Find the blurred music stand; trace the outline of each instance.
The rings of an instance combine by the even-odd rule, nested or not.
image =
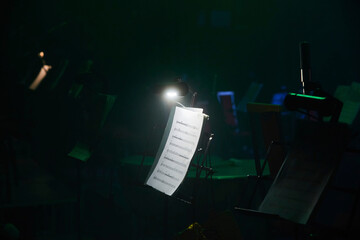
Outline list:
[[[247,207],[250,208],[257,191],[259,184],[265,179],[273,180],[277,174],[285,157],[286,153],[282,138],[280,121],[281,115],[280,116],[281,106],[279,105],[261,103],[248,103],[247,106],[253,146],[253,154],[256,172],[256,176],[248,176],[248,180],[255,177],[255,185],[250,195]],[[263,175],[266,165],[269,165],[270,176],[265,176]],[[261,156],[265,157],[263,163],[261,163]],[[266,191],[263,187],[263,195],[266,195]]]
[[[281,168],[267,194],[259,207],[257,211],[240,208],[234,208],[239,211],[246,214],[257,215],[282,220],[293,223],[299,226],[304,226],[312,223],[313,217],[316,213],[323,193],[327,188],[333,173],[337,167],[346,146],[348,139],[348,129],[345,124],[335,123],[324,123],[304,121],[299,121],[293,144]]]
[[[234,92],[230,91],[225,91],[227,92],[218,92],[217,95],[218,100],[222,106],[224,116],[225,120],[225,123],[233,128],[236,132],[238,127],[238,122],[237,118],[235,102],[235,97]]]
[[[81,136],[70,152],[68,153],[68,157],[74,159],[76,164],[76,172],[77,184],[76,188],[77,196],[77,202],[76,211],[77,221],[78,239],[82,238],[81,222],[82,178],[82,165],[88,161],[91,157],[94,149],[99,143],[99,132],[103,127],[107,118],[115,103],[117,96],[108,94],[98,93],[93,93],[91,100],[93,101],[85,102],[90,106],[89,109],[95,109],[89,113],[90,118],[85,122],[86,128],[86,132],[84,136]],[[70,90],[70,96],[73,96],[76,100],[82,94],[82,90],[84,86],[82,86],[75,96]],[[110,199],[112,196],[112,184],[110,187]],[[90,134],[86,133],[89,132]]]
[[[273,143],[283,143],[282,137],[280,119],[281,106],[279,105],[260,103],[251,103],[251,102],[247,104],[247,110],[249,117],[252,136],[253,148],[256,172],[258,177],[262,177],[263,171],[266,163],[268,163],[271,177],[275,177],[282,163],[285,156],[283,149],[273,147]],[[261,165],[260,156],[261,155],[260,150],[261,146],[265,151],[262,151],[267,153],[263,165]]]

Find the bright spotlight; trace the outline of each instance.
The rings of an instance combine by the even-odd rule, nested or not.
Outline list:
[[[173,99],[177,97],[179,95],[177,90],[173,89],[169,89],[165,91],[165,97],[169,99]]]
[[[40,58],[44,58],[44,52],[42,51],[38,53],[38,55]]]
[[[164,83],[153,86],[153,92],[156,94],[162,95],[166,97],[170,97],[185,96],[189,92],[189,88],[187,84],[184,82],[172,82],[170,83]]]

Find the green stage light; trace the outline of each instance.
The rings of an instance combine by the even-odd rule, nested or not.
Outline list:
[[[321,97],[317,96],[308,95],[293,93],[289,93],[289,95],[294,96],[304,97],[307,98],[312,99],[323,100],[327,99],[325,97]]]

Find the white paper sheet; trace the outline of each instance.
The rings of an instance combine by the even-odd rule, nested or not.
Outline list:
[[[312,217],[313,212],[317,205],[333,173],[336,169],[341,158],[345,148],[348,131],[347,125],[343,124],[325,123],[305,121],[297,121],[297,127],[292,146],[278,174],[260,206],[258,210],[261,212],[277,215],[284,219],[300,224],[307,224]]]
[[[175,107],[171,111],[163,137],[152,167],[146,180],[146,184],[168,195],[172,195],[177,189],[185,177],[191,161],[196,150],[202,129],[203,119],[202,109],[197,108],[183,108]]]

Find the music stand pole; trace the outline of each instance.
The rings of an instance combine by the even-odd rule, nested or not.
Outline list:
[[[198,193],[199,186],[201,175],[202,170],[205,170],[206,172],[205,178],[206,178],[210,175],[211,176],[214,172],[211,167],[204,166],[205,160],[207,159],[211,141],[212,141],[214,134],[211,133],[207,141],[206,147],[203,154],[203,157],[199,165],[199,161],[195,167],[197,168],[196,173],[194,186],[193,191],[193,197],[192,201],[193,207],[193,221],[196,221],[196,208]],[[206,120],[210,119],[208,117],[208,116],[206,116]]]

